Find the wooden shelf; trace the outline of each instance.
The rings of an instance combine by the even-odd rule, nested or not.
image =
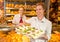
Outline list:
[[[8,9],[20,9],[18,8],[5,8]]]
[[[15,14],[4,14],[7,15],[17,15]]]
[[[34,17],[38,15],[36,15],[26,14],[27,17]]]

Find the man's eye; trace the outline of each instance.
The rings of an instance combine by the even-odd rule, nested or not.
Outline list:
[[[40,8],[39,10],[41,10]]]
[[[35,9],[38,10],[42,10],[40,9]]]

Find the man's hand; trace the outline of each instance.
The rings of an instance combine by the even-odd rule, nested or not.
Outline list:
[[[25,23],[20,23],[16,26],[23,26],[24,24]]]
[[[25,22],[23,22],[25,26],[30,26],[30,24],[24,21]]]
[[[46,34],[43,34],[42,36],[37,39],[43,39],[48,40],[48,38]]]

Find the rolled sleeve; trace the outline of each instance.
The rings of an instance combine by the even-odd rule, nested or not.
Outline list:
[[[26,22],[31,24],[33,20],[33,17],[27,20],[26,21]]]

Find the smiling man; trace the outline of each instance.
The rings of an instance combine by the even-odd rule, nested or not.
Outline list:
[[[40,37],[34,40],[31,40],[31,42],[48,42],[48,40],[49,40],[51,35],[52,23],[47,19],[46,19],[44,15],[45,15],[45,7],[44,3],[40,2],[41,3],[37,3],[36,6],[36,13],[37,17],[33,17],[26,21],[28,23],[33,27],[35,27],[35,28],[43,30],[45,33]]]

